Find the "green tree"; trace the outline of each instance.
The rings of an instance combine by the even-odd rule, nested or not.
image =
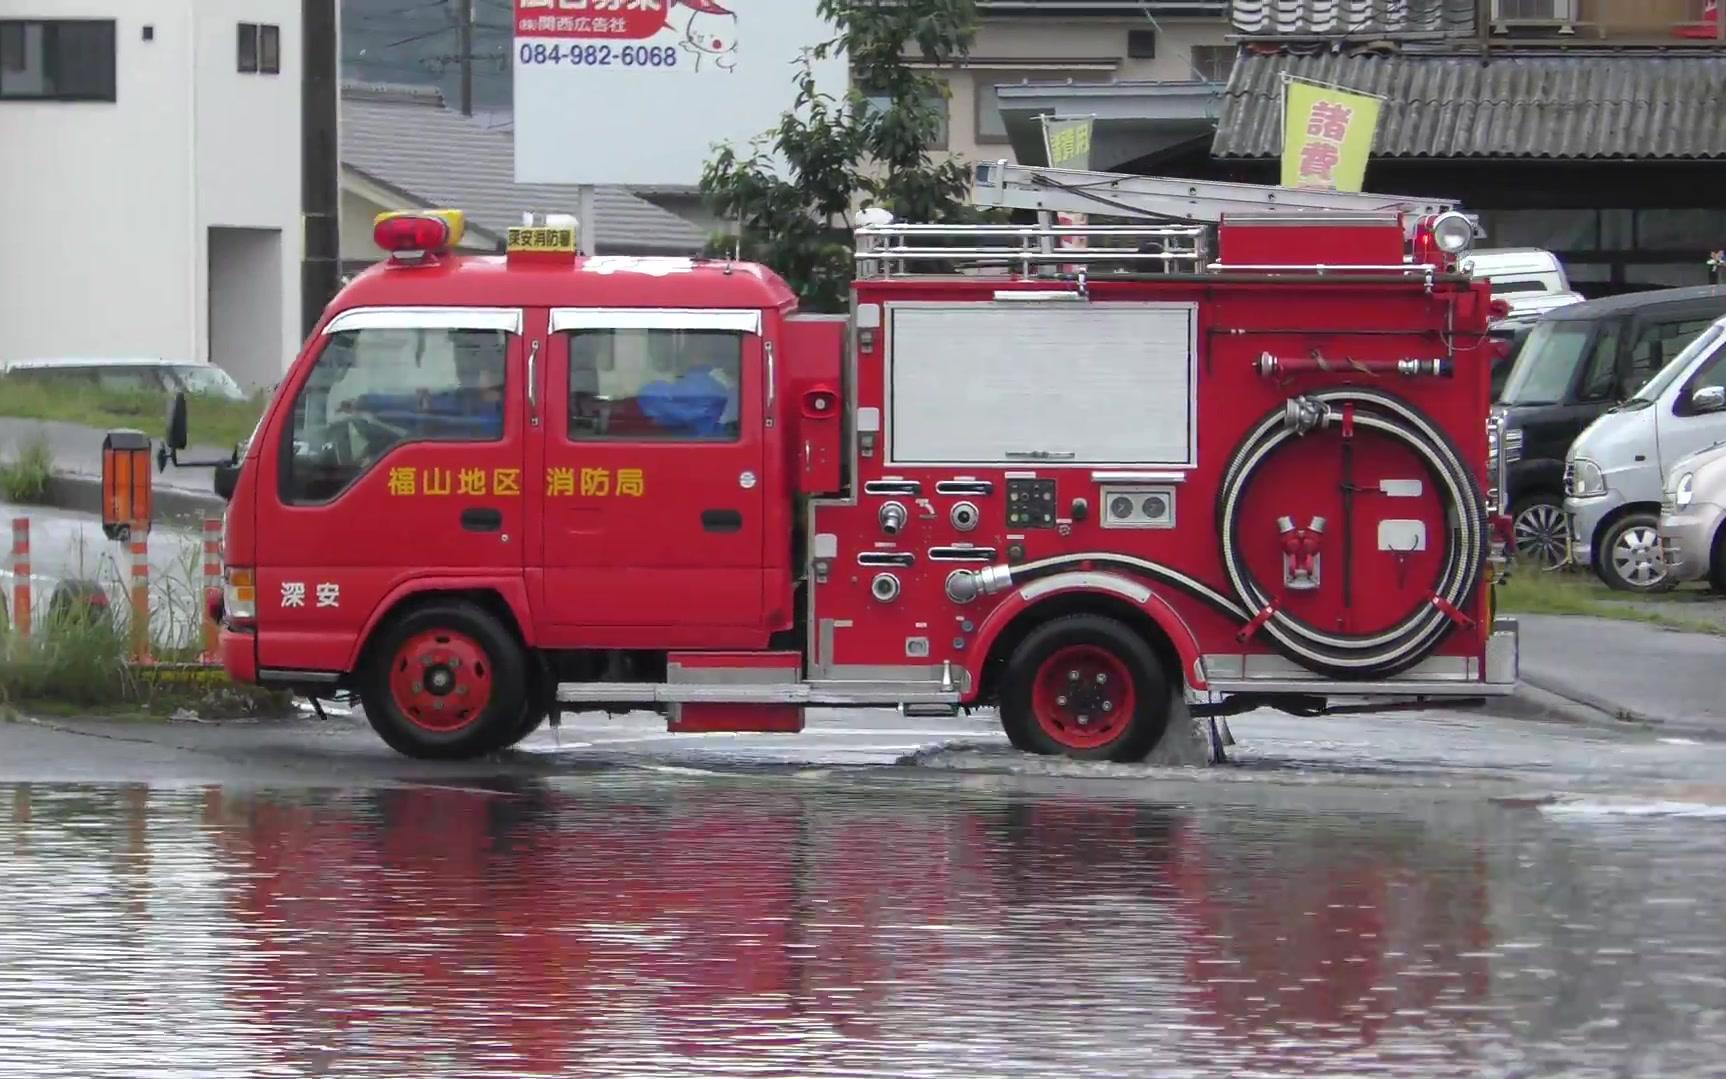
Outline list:
[[[745,156],[723,146],[702,170],[701,191],[711,209],[740,226],[739,246],[745,258],[765,264],[784,276],[808,311],[843,310],[854,268],[850,213],[855,198],[891,211],[898,220],[933,223],[977,220],[979,215],[966,203],[970,170],[961,160],[935,160],[929,150],[943,123],[935,101],[947,92],[945,81],[906,63],[914,55],[934,64],[948,64],[968,54],[978,22],[974,0],[818,0],[818,10],[836,29],[834,38],[809,49],[797,78],[795,103],[776,127],[755,139]],[[853,85],[842,100],[817,91],[810,61],[830,55],[841,49],[850,62]],[[785,163],[786,175],[776,175],[770,164],[774,153]],[[730,241],[715,241],[714,249],[732,247]]]

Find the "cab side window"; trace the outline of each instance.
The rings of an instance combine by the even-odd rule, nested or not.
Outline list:
[[[1635,340],[1628,359],[1629,366],[1625,373],[1622,396],[1627,397],[1636,391],[1682,351],[1689,342],[1714,321],[1714,316],[1677,321],[1653,323],[1642,327]]]
[[[502,437],[508,334],[502,330],[394,328],[366,328],[330,334],[295,400],[281,472],[282,498],[288,503],[318,503],[337,496],[397,445],[420,441],[499,441]]]
[[[569,332],[569,383],[568,436],[571,441],[627,440],[733,442],[739,439],[739,388],[741,384],[742,335],[728,330],[632,329],[583,329]]]

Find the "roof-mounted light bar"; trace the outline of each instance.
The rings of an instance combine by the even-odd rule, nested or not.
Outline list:
[[[434,255],[442,254],[459,244],[464,232],[464,217],[460,210],[392,211],[378,214],[374,219],[374,243],[389,254],[392,262],[413,264]]]

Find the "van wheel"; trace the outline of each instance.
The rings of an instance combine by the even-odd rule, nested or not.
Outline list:
[[[368,720],[382,739],[401,754],[422,759],[468,759],[496,751],[513,737],[525,737],[528,673],[522,649],[496,618],[469,603],[451,602],[416,608],[389,626],[377,642],[361,680],[361,695]]]
[[[1030,746],[1032,751],[1084,760],[1141,761],[1159,742],[1170,720],[1170,697],[1163,667],[1147,644],[1121,623],[1103,616],[1081,614],[1056,619],[1034,630],[1012,653],[1003,681],[999,712],[1011,742]]]
[[[1515,558],[1543,568],[1556,566],[1564,560],[1567,548],[1566,538],[1567,522],[1562,502],[1557,496],[1547,493],[1536,493],[1517,500],[1511,511],[1513,551]]]
[[[1597,575],[1611,588],[1622,591],[1647,594],[1669,591],[1677,584],[1665,570],[1661,560],[1657,517],[1651,513],[1637,512],[1626,515],[1615,522],[1604,532],[1597,557]]]

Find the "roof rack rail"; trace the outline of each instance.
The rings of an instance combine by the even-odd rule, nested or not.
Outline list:
[[[1210,257],[1208,229],[1199,225],[1097,225],[1069,226],[891,224],[864,225],[855,229],[857,277],[874,278],[936,272],[936,264],[961,272],[1036,275],[1064,266],[1092,266],[1105,262],[1117,269],[1186,274],[1200,273]]]
[[[1402,213],[1405,230],[1412,231],[1419,218],[1456,209],[1456,200],[1155,177],[1086,170],[1061,169],[1022,165],[1003,160],[974,163],[971,202],[977,206],[1217,224],[1225,214],[1256,213]]]

